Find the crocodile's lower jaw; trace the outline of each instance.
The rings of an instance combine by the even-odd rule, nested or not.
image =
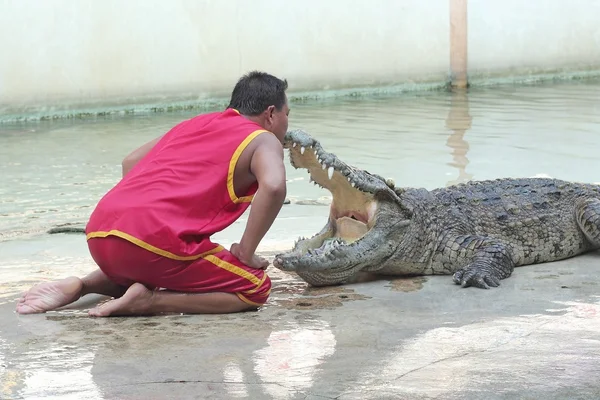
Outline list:
[[[371,202],[364,215],[369,215],[372,217],[363,219],[346,210],[338,209],[332,204],[331,213],[327,225],[321,232],[310,238],[299,238],[291,251],[285,255],[300,257],[307,256],[307,257],[324,255],[341,246],[349,245],[365,236],[372,228],[375,218],[376,202]]]

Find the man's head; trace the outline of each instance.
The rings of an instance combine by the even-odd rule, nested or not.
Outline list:
[[[289,108],[287,102],[287,97],[285,92],[288,86],[287,80],[281,80],[272,75],[263,72],[253,71],[240,78],[233,90],[228,108],[233,108],[239,111],[243,115],[254,121],[277,136],[282,142],[288,128],[288,120]]]

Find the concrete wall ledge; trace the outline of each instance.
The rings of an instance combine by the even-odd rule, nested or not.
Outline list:
[[[59,103],[51,105],[30,105],[19,108],[14,105],[0,106],[0,124],[67,119],[148,114],[163,112],[193,111],[202,112],[227,106],[229,93],[221,93],[212,97],[192,95],[148,96],[108,99],[100,99],[89,102]],[[290,90],[288,96],[291,104],[308,102],[334,100],[347,97],[356,98],[389,95],[396,96],[426,92],[451,90],[449,80],[427,82],[411,82],[400,84],[381,86],[368,86],[334,89],[302,90]],[[507,74],[493,73],[470,77],[469,88],[479,88],[497,86],[524,85],[534,85],[552,82],[580,81],[600,79],[600,69],[582,71],[560,70],[547,70],[517,75],[514,70]]]

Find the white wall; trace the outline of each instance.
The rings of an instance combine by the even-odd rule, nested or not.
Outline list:
[[[239,76],[251,69],[262,69],[288,79],[292,89],[316,89],[353,85],[379,84],[418,78],[443,81],[447,71],[448,45],[447,23],[448,1],[376,0],[363,1],[321,0],[212,0],[2,0],[0,17],[0,104],[27,104],[90,100],[101,98],[128,99],[149,94],[189,94],[195,98],[224,92],[228,94]]]
[[[551,72],[563,69],[573,71],[600,70],[600,0],[468,0],[468,17],[469,75],[473,77],[484,75],[504,75],[512,73],[542,72],[546,70]]]
[[[292,91],[409,83],[422,81],[443,83],[449,75],[449,0],[138,0],[0,0],[0,115],[36,112],[49,114],[83,107],[108,108],[121,104],[169,102],[177,100],[200,100],[215,96],[227,96],[238,76],[252,69],[261,69],[289,79]],[[505,71],[513,68],[600,67],[600,2],[596,0],[549,0],[528,2],[513,0],[469,0],[469,74],[474,75]]]

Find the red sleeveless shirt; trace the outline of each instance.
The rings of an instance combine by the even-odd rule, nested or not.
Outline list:
[[[233,223],[246,211],[258,187],[256,182],[239,199],[235,194],[233,181],[236,164],[242,152],[252,140],[262,133],[268,132],[233,109],[200,115],[176,125],[153,148],[125,177],[100,200],[92,214],[86,228],[87,239],[112,235],[121,237],[158,254],[171,258],[186,260],[195,259],[222,249],[208,240],[211,235],[224,229]]]

